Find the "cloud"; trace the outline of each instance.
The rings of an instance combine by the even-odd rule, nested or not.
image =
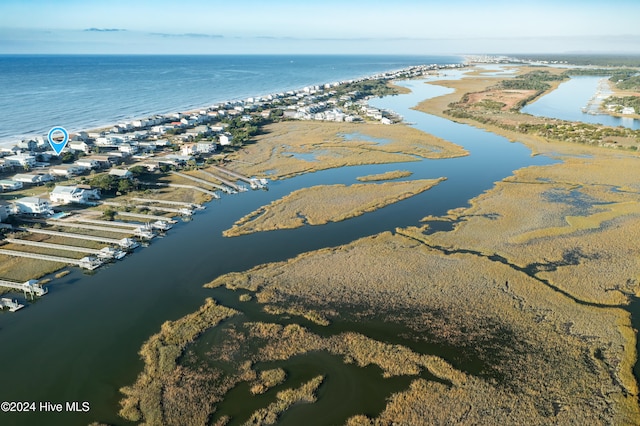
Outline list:
[[[86,32],[120,32],[127,31],[126,29],[110,28],[97,28],[93,27],[83,30]]]

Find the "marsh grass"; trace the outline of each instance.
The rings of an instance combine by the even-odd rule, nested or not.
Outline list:
[[[377,184],[331,185],[322,185],[298,190],[255,211],[237,221],[231,228],[223,232],[223,236],[230,237],[264,231],[280,229],[291,229],[307,225],[321,225],[330,222],[338,222],[370,212],[428,190],[446,178],[410,181],[398,182],[388,182]]]
[[[408,171],[402,171],[398,170],[396,171],[391,171],[379,174],[358,177],[357,180],[363,182],[379,181],[390,180],[408,177],[412,175],[412,172]]]
[[[292,406],[301,403],[312,403],[316,401],[315,393],[324,379],[323,376],[318,376],[295,389],[289,389],[281,391],[277,395],[277,401],[271,404],[267,407],[259,410],[252,414],[249,420],[244,424],[245,426],[258,425],[271,425],[275,424],[279,416]]]
[[[353,165],[377,164],[416,161],[415,156],[426,158],[448,158],[469,155],[466,151],[458,146],[405,125],[388,126],[375,124],[367,124],[291,121],[286,121],[265,126],[264,133],[256,138],[256,143],[246,147],[229,156],[229,160],[233,161],[235,171],[250,176],[256,175],[263,176],[267,175],[271,179],[282,179],[310,172]],[[316,154],[316,161],[308,161],[298,158],[294,154]],[[345,140],[344,134],[364,135],[361,139]],[[391,142],[383,144],[369,141],[365,138],[385,139]]]
[[[165,420],[168,414],[164,396],[169,392],[179,393],[176,387],[180,384],[181,372],[176,366],[176,362],[186,346],[205,330],[236,314],[234,310],[217,305],[213,299],[207,299],[204,305],[196,312],[173,322],[165,322],[162,326],[160,332],[150,338],[141,348],[140,353],[145,365],[144,370],[138,377],[134,385],[120,389],[126,397],[121,402],[120,416],[132,421],[140,421],[144,420],[145,424],[153,425],[168,424]],[[208,416],[209,411],[212,401],[205,399],[198,399],[204,397],[198,390],[205,391],[201,388],[191,388],[195,393],[179,395],[182,402],[173,405],[181,414],[186,407],[199,407],[198,411],[191,411],[191,415],[200,418]],[[177,423],[171,422],[171,424],[192,424],[183,417],[181,421],[186,423]]]

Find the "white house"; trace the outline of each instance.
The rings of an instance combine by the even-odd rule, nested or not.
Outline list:
[[[60,204],[77,203],[83,204],[100,198],[97,189],[86,189],[73,186],[56,186],[49,196],[51,202],[62,203]]]
[[[83,167],[87,169],[95,169],[99,167],[100,163],[94,159],[93,159],[89,157],[84,157],[86,158],[81,158],[74,162],[75,165]]]
[[[119,146],[118,149],[121,152],[130,155],[136,154],[138,151],[138,146],[133,144],[126,143]]]
[[[3,191],[13,191],[18,190],[23,188],[23,183],[12,180],[0,180],[0,189]]]
[[[48,215],[53,213],[53,211],[48,200],[36,197],[25,197],[14,201],[15,210],[20,214],[41,215]]]
[[[230,145],[232,141],[232,135],[228,134],[221,134],[219,137],[219,141],[221,146],[223,146]]]
[[[36,157],[31,155],[22,153],[14,155],[3,158],[6,165],[14,166],[31,167],[35,166],[36,162]]]
[[[88,154],[91,150],[91,145],[90,145],[85,142],[80,140],[81,141],[70,141],[68,144],[69,149],[86,153]]]
[[[111,168],[108,174],[112,176],[115,176],[121,179],[129,179],[133,177],[133,175],[129,170],[113,168],[112,170]]]
[[[47,173],[29,173],[27,174],[17,174],[11,178],[14,181],[29,184],[40,184],[46,182],[52,181],[54,180],[53,176]]]
[[[198,142],[200,143],[196,143],[196,152],[205,154],[215,152],[216,148],[216,145],[212,143],[206,142]]]
[[[184,156],[190,156],[196,154],[197,150],[196,148],[196,144],[183,144],[181,148],[181,154]]]
[[[75,175],[82,174],[86,169],[85,167],[75,164],[60,164],[62,165],[51,166],[49,170],[50,174],[57,176],[69,177]]]

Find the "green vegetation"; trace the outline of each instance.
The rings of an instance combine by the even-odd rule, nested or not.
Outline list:
[[[534,90],[541,92],[547,90],[551,87],[547,82],[564,80],[568,77],[565,75],[561,75],[553,74],[547,71],[533,71],[512,79],[501,81],[498,85],[499,89],[510,90]]]
[[[581,65],[602,66],[611,67],[615,66],[634,67],[640,67],[640,55],[612,55],[608,54],[602,55],[576,54],[546,54],[542,55],[528,55],[525,57],[521,57],[521,59],[536,61],[563,62],[569,63],[575,65]]]
[[[398,90],[388,84],[386,80],[366,80],[363,81],[346,84],[336,88],[336,91],[338,96],[347,94],[353,92],[358,92],[360,96],[372,96],[379,97],[398,94]]]
[[[605,105],[610,104],[620,105],[620,107],[631,107],[635,108],[635,111],[638,112],[640,111],[640,96],[633,96],[617,97],[614,96],[607,98],[604,102]]]
[[[127,179],[123,179],[106,173],[102,173],[93,177],[88,180],[88,184],[95,188],[100,189],[102,193],[107,193],[114,194],[118,192],[121,193],[126,193],[138,189],[138,184],[134,181]]]
[[[227,118],[221,121],[229,125],[225,128],[232,136],[232,146],[239,147],[245,144],[253,137],[259,134],[262,126],[267,123],[267,120],[259,116],[254,115],[250,121],[243,121],[241,117]]]

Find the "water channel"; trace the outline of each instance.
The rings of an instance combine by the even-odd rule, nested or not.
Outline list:
[[[618,117],[605,114],[591,114],[583,111],[582,107],[596,112],[598,104],[607,97],[612,94],[603,80],[607,80],[609,76],[574,76],[568,81],[564,82],[556,89],[523,108],[521,112],[539,116],[557,118],[570,121],[577,121],[616,127],[621,126],[636,130],[640,128],[640,121],[629,117]]]
[[[409,109],[424,99],[449,93],[449,89],[415,80],[402,83],[413,91],[409,94],[388,97],[372,102],[375,106],[394,110],[419,129],[460,145],[469,151],[470,156],[443,160],[423,160],[398,164],[346,167],[314,173],[271,183],[268,191],[257,191],[225,197],[209,204],[205,211],[197,213],[191,222],[179,224],[165,237],[121,261],[100,270],[94,275],[86,275],[76,269],[50,287],[50,294],[17,314],[0,314],[0,363],[3,367],[0,400],[17,401],[88,401],[92,409],[87,413],[23,414],[0,415],[0,423],[23,425],[41,424],[84,425],[96,420],[112,424],[127,424],[117,416],[120,387],[133,383],[142,366],[137,352],[147,338],[158,331],[164,321],[177,319],[198,309],[206,297],[216,295],[216,291],[202,288],[203,284],[227,272],[245,270],[259,264],[287,259],[307,251],[349,243],[358,238],[417,224],[425,215],[441,215],[450,209],[468,205],[468,201],[520,168],[532,165],[552,164],[555,160],[542,156],[532,156],[529,148],[486,131]],[[413,171],[412,179],[447,177],[446,181],[421,194],[373,212],[343,222],[249,235],[228,239],[220,235],[237,219],[261,206],[301,188],[322,184],[357,184],[356,177],[400,169]],[[323,360],[334,364],[330,356]]]

